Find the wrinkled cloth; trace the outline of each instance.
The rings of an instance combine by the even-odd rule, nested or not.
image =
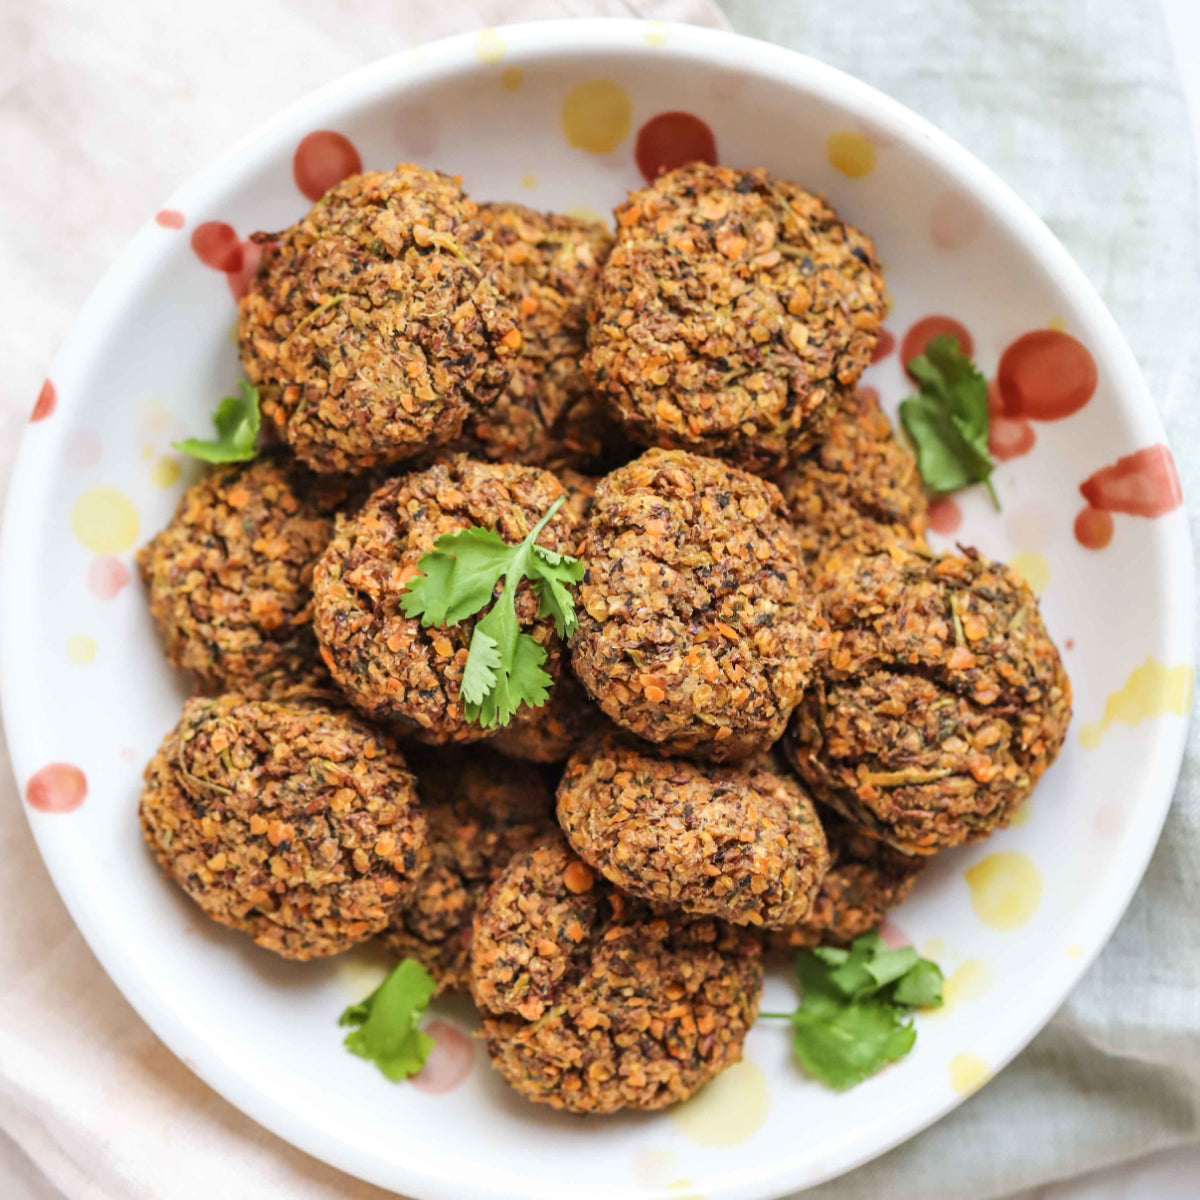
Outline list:
[[[0,60],[0,350],[6,371],[0,399],[0,490],[47,366],[92,286],[140,224],[171,190],[242,135],[312,88],[385,53],[444,34],[521,19],[604,14],[721,24],[801,50],[863,78],[925,115],[989,163],[1047,220],[1103,294],[1137,353],[1168,427],[1196,533],[1200,492],[1200,298],[1193,169],[1184,108],[1154,0],[860,0],[851,6],[796,0],[550,0],[270,0],[161,4],[148,0],[7,0]],[[383,1200],[385,1193],[326,1167],[260,1129],[200,1082],[156,1040],[101,970],[69,919],[36,853],[0,741],[0,899],[7,917],[0,931],[0,1193],[6,1200],[285,1197],[289,1200]],[[805,1194],[820,1200],[992,1197],[1200,1136],[1200,782],[1196,725],[1165,834],[1142,887],[1110,945],[1045,1032],[995,1081],[931,1130],[858,1172]]]

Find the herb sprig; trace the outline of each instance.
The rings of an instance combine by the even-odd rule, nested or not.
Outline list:
[[[258,452],[256,444],[261,422],[258,390],[244,380],[239,384],[240,396],[229,396],[222,398],[213,416],[217,437],[214,441],[191,438],[173,444],[174,448],[190,456],[212,464],[248,461],[254,458]]]
[[[877,931],[856,938],[848,949],[821,947],[799,953],[795,965],[804,996],[795,1013],[763,1013],[764,1017],[791,1021],[793,1048],[797,1060],[808,1073],[837,1091],[853,1087],[911,1050],[917,1034],[908,1015],[912,1009],[942,1005],[942,973],[934,962],[920,957],[912,947],[888,950]]]
[[[919,383],[919,394],[900,403],[900,419],[915,447],[918,469],[925,484],[936,493],[951,493],[978,482],[985,483],[997,510],[1001,509],[991,478],[995,463],[988,451],[989,412],[986,380],[969,357],[961,353],[956,337],[941,335],[930,340],[923,354],[909,360],[906,367]]]
[[[338,1025],[353,1027],[344,1040],[345,1047],[353,1053],[374,1063],[389,1080],[396,1082],[417,1073],[422,1067],[434,1044],[433,1038],[418,1027],[436,987],[434,979],[426,969],[415,960],[406,958],[398,964],[375,990],[362,1001],[346,1008],[339,1019]]]
[[[537,546],[536,539],[562,506],[566,497],[559,497],[519,545],[511,546],[493,531],[476,526],[457,533],[442,535],[416,565],[420,574],[411,580],[400,602],[405,616],[420,617],[423,627],[456,625],[492,605],[474,627],[460,687],[467,719],[489,729],[507,725],[522,703],[535,708],[545,704],[553,680],[542,668],[547,652],[533,637],[519,629],[515,604],[517,589],[522,580],[528,578],[539,601],[538,617],[552,617],[559,637],[568,637],[578,625],[571,588],[582,580],[585,565],[576,558]],[[502,593],[492,603],[495,587],[503,579]]]

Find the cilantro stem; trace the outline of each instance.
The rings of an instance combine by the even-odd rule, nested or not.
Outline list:
[[[790,1013],[768,1012],[759,1012],[758,1017],[768,1019],[776,1019],[791,1020],[794,1014]]]
[[[523,541],[525,544],[532,545],[540,533],[565,503],[567,497],[564,495],[557,498],[531,532]]]
[[[990,474],[984,481],[985,485],[992,500],[994,507],[997,512],[1001,512],[1001,505],[991,479]]]

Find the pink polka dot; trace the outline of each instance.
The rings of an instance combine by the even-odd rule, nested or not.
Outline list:
[[[930,505],[929,512],[929,526],[932,531],[947,536],[957,531],[962,521],[962,512],[957,502],[948,497],[943,497]]]
[[[929,230],[932,241],[939,249],[954,249],[964,245],[973,239],[982,225],[982,214],[975,202],[958,192],[947,191],[935,203],[929,217]]]
[[[244,256],[241,242],[234,228],[227,223],[210,221],[197,226],[191,236],[191,245],[198,258],[207,266],[223,272],[235,272],[241,270]]]
[[[988,447],[991,454],[997,461],[1006,461],[1027,454],[1035,445],[1036,435],[1031,423],[1023,418],[1013,418],[994,413],[989,420]]]
[[[1096,810],[1093,819],[1093,826],[1098,836],[1105,839],[1113,839],[1119,835],[1125,823],[1125,815],[1122,807],[1118,801],[1108,801]]]
[[[865,398],[876,403],[880,402],[880,394],[878,389],[868,385],[858,387],[858,393]]]
[[[470,1072],[474,1055],[474,1050],[471,1040],[452,1024],[441,1020],[432,1020],[424,1030],[434,1038],[434,1045],[422,1069],[410,1081],[413,1086],[426,1093],[435,1094],[447,1092],[459,1086]]]
[[[1075,638],[1069,637],[1065,639],[1064,645],[1067,650],[1073,650],[1075,647]]]
[[[43,383],[30,416],[32,422],[44,420],[54,412],[57,402],[57,393],[53,383],[48,379]]]
[[[912,944],[908,935],[901,929],[889,921],[885,921],[879,928],[880,937],[889,949],[898,949]]]
[[[87,579],[88,588],[99,600],[111,600],[131,581],[130,571],[121,560],[112,556],[102,556],[93,560],[88,570]]]
[[[78,767],[64,763],[52,763],[42,768],[31,777],[26,786],[25,797],[31,808],[44,813],[65,813],[77,809],[83,802],[87,793],[86,776]]]
[[[439,138],[439,124],[437,116],[433,110],[423,105],[413,105],[398,110],[395,117],[395,127],[399,142],[404,154],[418,159],[432,154],[437,146]]]
[[[887,357],[894,349],[896,345],[896,340],[893,334],[884,327],[880,332],[871,357],[871,362],[876,363]]]
[[[1101,550],[1111,542],[1114,531],[1114,520],[1109,512],[1088,505],[1076,516],[1073,527],[1074,534],[1080,545],[1091,550]]]
[[[248,291],[257,274],[264,247],[259,243],[247,240],[241,242],[242,260],[239,269],[226,272],[226,279],[235,300],[240,300]]]
[[[63,449],[63,457],[68,465],[76,469],[83,469],[94,465],[100,460],[103,449],[101,439],[90,429],[77,429],[68,434],[64,440]]]
[[[315,202],[328,191],[347,178],[362,171],[362,160],[355,146],[343,134],[330,130],[319,130],[308,134],[298,145],[293,158],[293,174],[297,186],[305,197]]]
[[[128,762],[136,761],[136,752],[134,748],[129,746],[124,746],[119,750],[119,755],[122,760]]]
[[[160,226],[169,229],[177,230],[182,228],[184,224],[184,215],[177,210],[163,209],[156,214],[155,219],[156,223]]]

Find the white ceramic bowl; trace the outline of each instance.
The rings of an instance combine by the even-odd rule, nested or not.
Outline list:
[[[1162,429],[1129,349],[1086,279],[1034,214],[976,160],[901,106],[839,72],[780,48],[691,27],[584,21],[519,26],[451,39],[378,62],[303,100],[181,189],[141,231],[95,291],[55,364],[21,449],[9,501],[0,580],[5,721],[20,784],[42,854],[72,914],[108,972],[161,1038],[216,1090],[280,1136],[363,1179],[419,1197],[703,1197],[746,1200],[778,1195],[846,1171],[923,1128],[1002,1067],[1047,1020],[1105,942],[1137,884],[1159,833],[1180,760],[1191,681],[1190,545]],[[581,1121],[528,1105],[505,1087],[461,1034],[472,1022],[467,1006],[439,1005],[436,1063],[420,1086],[391,1084],[340,1047],[339,1010],[367,991],[379,966],[364,952],[309,966],[285,963],[211,923],[158,874],[142,844],[135,813],[141,766],[176,719],[185,688],[164,664],[132,567],[133,549],[164,524],[194,468],[169,454],[171,438],[204,431],[215,401],[238,380],[231,287],[250,266],[240,241],[254,229],[280,229],[307,209],[292,161],[300,141],[317,129],[341,133],[306,142],[297,176],[310,192],[361,161],[371,168],[411,159],[461,174],[473,196],[605,212],[637,183],[636,131],[666,110],[685,110],[708,123],[722,162],[762,166],[828,195],[840,212],[876,237],[896,303],[887,325],[897,338],[928,313],[952,314],[972,333],[978,362],[991,376],[1004,349],[1028,330],[1063,328],[1008,390],[1054,408],[1075,358],[1094,361],[1099,381],[1086,405],[1066,419],[994,422],[1010,450],[1036,444],[998,469],[999,515],[981,494],[961,495],[959,539],[1016,563],[1036,587],[1075,684],[1076,716],[1065,751],[1037,789],[1027,820],[982,845],[940,857],[887,930],[938,957],[949,975],[947,1012],[919,1020],[919,1041],[908,1059],[842,1096],[805,1079],[791,1062],[785,1028],[764,1021],[748,1038],[745,1060],[681,1110]],[[1089,487],[1098,505],[1082,528],[1113,534],[1105,549],[1085,549],[1074,533],[1082,481],[1131,454]],[[907,388],[894,350],[868,376],[891,411]],[[768,980],[766,1008],[788,1005],[793,989],[784,972]],[[938,510],[943,530],[957,519],[952,505]]]

